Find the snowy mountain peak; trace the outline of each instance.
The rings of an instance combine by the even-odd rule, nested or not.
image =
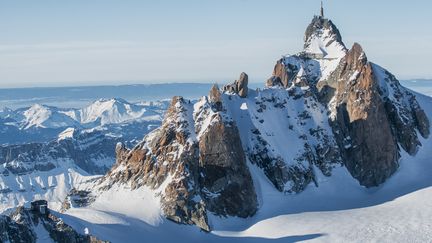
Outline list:
[[[68,128],[66,129],[58,135],[58,141],[64,140],[67,139],[71,139],[73,138],[76,131],[76,129],[74,128]]]
[[[38,104],[35,104],[28,109],[23,112],[25,118],[22,126],[24,129],[28,129],[34,127],[47,128],[45,127],[56,128],[71,126],[76,126],[78,125],[76,121],[67,115],[53,107],[50,107]]]
[[[125,122],[131,120],[146,116],[146,119],[160,119],[159,114],[152,111],[148,111],[145,107],[129,103],[123,99],[117,98],[111,99],[101,99],[93,103],[87,107],[79,111],[80,122],[84,124],[89,123],[100,121],[101,125],[108,124]]]
[[[324,18],[320,16],[315,16],[310,24],[307,28],[305,33],[304,42],[304,53],[311,55],[316,58],[340,58],[346,55],[347,49],[344,44],[340,33],[336,26],[335,26],[331,20]]]
[[[279,86],[287,88],[296,83],[304,85],[311,84],[316,84],[322,81],[326,81],[338,66],[342,58],[345,57],[348,51],[343,42],[339,31],[332,21],[321,16],[315,16],[307,28],[305,34],[304,41],[304,50],[297,54],[284,56],[282,59],[278,60],[273,71],[272,77],[266,81],[266,87]]]
[[[102,98],[98,100],[93,103],[108,104],[106,103],[114,105],[117,104],[131,104],[125,100],[121,98],[112,98],[106,99],[107,98]]]

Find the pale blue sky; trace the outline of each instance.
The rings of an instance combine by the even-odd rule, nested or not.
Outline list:
[[[275,62],[281,55],[302,50],[304,30],[319,9],[319,0],[292,1],[288,0],[142,0],[36,0],[0,0],[0,87],[47,86],[171,82],[222,82],[235,79],[242,71],[247,72],[253,81],[262,82],[270,76]],[[432,28],[432,0],[403,1],[377,0],[348,1],[344,0],[329,0],[325,2],[327,17],[331,18],[339,28],[348,48],[356,41],[363,46],[370,60],[387,68],[401,79],[412,78],[432,78],[431,58]]]

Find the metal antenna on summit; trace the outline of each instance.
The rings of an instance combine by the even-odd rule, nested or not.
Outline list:
[[[324,17],[324,12],[323,1],[321,1],[321,8],[320,15],[323,19]]]

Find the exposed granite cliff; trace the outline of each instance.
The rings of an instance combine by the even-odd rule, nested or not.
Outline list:
[[[399,155],[396,137],[393,136],[391,124],[387,116],[384,102],[381,98],[379,90],[379,84],[373,73],[372,65],[368,62],[365,54],[359,44],[354,45],[340,64],[334,75],[337,82],[336,97],[336,116],[334,122],[335,136],[341,148],[345,165],[352,175],[363,185],[368,187],[372,186],[376,186],[382,183],[398,169],[398,163]]]

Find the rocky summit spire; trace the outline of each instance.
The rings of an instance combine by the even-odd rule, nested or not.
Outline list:
[[[345,55],[347,50],[342,40],[342,37],[339,31],[332,21],[323,17],[323,16],[315,16],[312,21],[307,28],[305,33],[304,42],[304,52],[308,54],[312,55],[317,58],[339,58]]]
[[[323,1],[321,1],[321,5],[320,14],[321,18],[324,18],[324,14]]]

